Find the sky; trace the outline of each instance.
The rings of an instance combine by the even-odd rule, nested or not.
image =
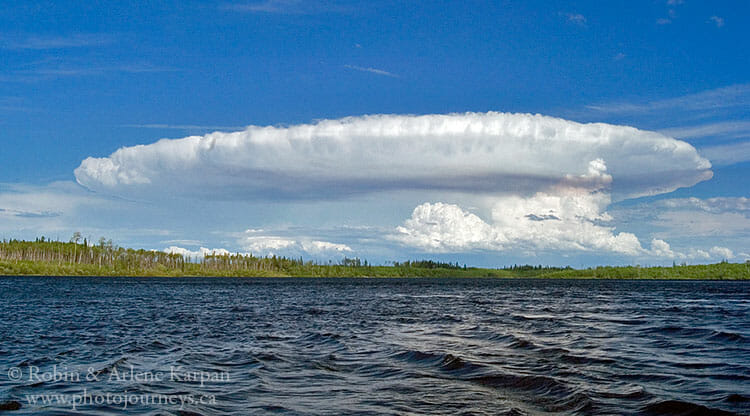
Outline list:
[[[491,267],[525,263],[580,267],[607,264],[667,265],[750,261],[750,21],[749,1],[660,0],[627,2],[511,1],[423,2],[290,0],[121,2],[31,1],[5,3],[0,10],[0,239],[33,239],[40,236],[67,241],[77,230],[93,242],[104,236],[121,246],[178,252],[197,257],[214,251],[337,261],[343,257],[358,257],[379,265],[409,259],[430,259]]]

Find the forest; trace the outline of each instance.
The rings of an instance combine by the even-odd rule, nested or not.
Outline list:
[[[750,263],[721,263],[705,265],[674,265],[670,267],[604,266],[578,269],[537,265],[515,265],[498,268],[477,268],[455,263],[420,260],[393,261],[388,265],[374,265],[358,258],[344,258],[337,263],[321,264],[315,261],[274,256],[259,257],[246,254],[216,255],[194,258],[159,251],[118,247],[104,237],[92,244],[77,233],[68,242],[52,241],[42,237],[34,241],[4,240],[0,242],[0,275],[89,276],[168,276],[303,277],[491,277],[514,278],[577,278],[616,279],[750,279]]]

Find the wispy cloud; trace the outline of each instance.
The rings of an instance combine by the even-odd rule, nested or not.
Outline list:
[[[344,65],[345,68],[358,71],[365,72],[373,73],[379,75],[391,77],[398,78],[399,76],[393,73],[380,69],[369,67],[363,67],[352,65]]]
[[[670,241],[675,258],[703,262],[709,260],[717,261],[723,258],[731,258],[733,252],[747,247],[750,235],[750,199],[743,197],[717,197],[705,199],[692,197],[644,201],[635,205],[611,207],[610,213],[615,220],[614,224],[618,229],[625,227],[638,234],[652,238]]]
[[[667,12],[668,17],[657,19],[656,23],[659,25],[664,25],[672,23],[673,19],[677,18],[676,6],[683,4],[683,0],[669,0],[665,3],[670,6]]]
[[[40,67],[29,69],[11,71],[5,74],[0,74],[0,81],[5,82],[36,82],[60,78],[73,77],[98,76],[116,73],[128,73],[132,74],[166,72],[174,72],[179,70],[175,68],[163,67],[146,64],[123,64],[121,65],[83,66],[68,66]]]
[[[313,0],[306,1],[298,0],[265,0],[265,1],[230,3],[220,6],[226,10],[230,10],[239,12],[256,13],[281,14],[306,14],[329,13],[339,13],[348,11],[346,7],[330,2],[317,1]]]
[[[25,100],[21,98],[17,97],[0,97],[0,111],[7,112],[30,112],[34,110],[27,106]]]
[[[750,141],[742,141],[744,142],[729,144],[703,147],[699,149],[700,153],[709,159],[713,165],[720,166],[726,166],[744,162],[750,161]]]
[[[707,212],[698,208],[680,207],[660,211],[656,218],[652,223],[653,227],[664,230],[654,234],[659,237],[672,239],[683,238],[695,239],[699,237],[716,237],[747,236],[750,231],[750,219],[742,212]]]
[[[744,137],[750,138],[750,121],[725,121],[721,122],[689,126],[675,127],[659,130],[659,132],[672,137],[683,138],[699,138],[720,136],[724,138],[732,139]]]
[[[162,67],[145,64],[125,64],[123,65],[103,66],[81,67],[69,67],[47,68],[41,68],[27,71],[23,71],[28,74],[55,76],[63,77],[66,76],[75,76],[98,75],[115,72],[128,73],[172,72],[177,70],[173,68]]]
[[[725,23],[723,18],[716,16],[711,16],[708,21],[716,25],[717,28],[719,28],[723,27]]]
[[[224,9],[245,12],[274,13],[295,14],[300,13],[304,13],[302,3],[297,0],[267,0],[262,2],[240,3],[235,3],[222,5]]]
[[[689,198],[678,198],[662,200],[655,203],[659,206],[674,209],[680,208],[689,209],[698,209],[702,211],[714,213],[733,212],[742,212],[746,214],[750,214],[750,198],[744,197],[716,197],[705,199],[694,197]]]
[[[25,211],[12,209],[8,209],[0,208],[0,215],[6,214],[12,216],[22,218],[51,218],[58,217],[62,214],[58,212],[46,211]]]
[[[674,109],[685,110],[711,110],[747,106],[750,102],[750,84],[738,84],[673,98],[640,103],[619,102],[585,106],[590,110],[603,113],[622,114],[630,114],[645,113],[660,110]]]
[[[113,35],[105,34],[72,34],[61,36],[39,36],[37,35],[25,37],[6,37],[0,38],[0,47],[6,49],[27,49],[36,50],[57,49],[99,46],[114,42],[115,38]]]

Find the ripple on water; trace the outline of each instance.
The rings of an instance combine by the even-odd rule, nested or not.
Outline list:
[[[78,414],[208,415],[283,414],[429,414],[532,415],[546,412],[556,414],[640,414],[663,415],[750,414],[750,399],[747,394],[750,376],[750,285],[739,282],[552,281],[485,279],[298,279],[0,278],[3,306],[0,310],[0,369],[37,367],[43,371],[56,365],[84,369],[91,367],[101,381],[76,384],[24,380],[15,383],[0,377],[0,410],[17,415],[70,414],[71,408],[59,405],[35,406],[24,402],[26,395],[40,393],[74,393],[85,387],[89,393],[109,393],[180,395],[214,395],[215,403],[155,404],[123,407],[94,404],[77,409]],[[117,383],[104,381],[115,371],[168,371],[174,366],[186,371],[228,373],[229,382],[121,380]]]

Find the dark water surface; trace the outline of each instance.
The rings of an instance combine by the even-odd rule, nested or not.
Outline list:
[[[29,278],[0,276],[0,409],[21,407],[6,414],[146,414],[150,415],[341,414],[509,414],[750,414],[750,282],[449,279]]]

